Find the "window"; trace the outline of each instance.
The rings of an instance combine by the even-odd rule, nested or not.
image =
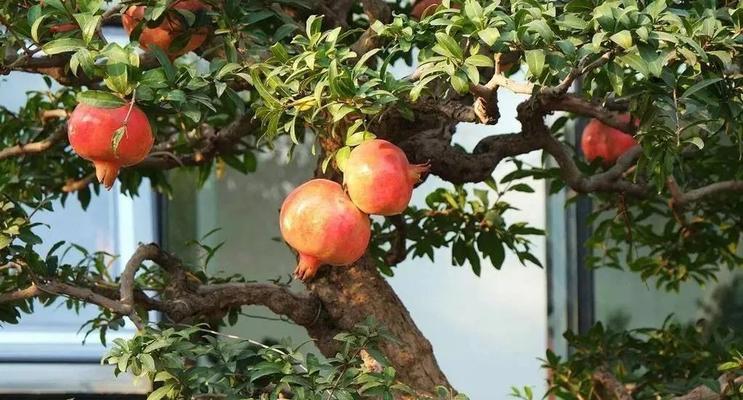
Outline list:
[[[116,380],[110,368],[98,365],[105,351],[96,334],[92,334],[83,346],[84,332],[77,333],[82,324],[97,313],[94,307],[83,309],[78,316],[61,304],[39,309],[33,315],[24,315],[19,325],[4,325],[0,331],[0,392],[62,392],[69,393],[92,392],[120,393],[142,392],[148,389],[146,382],[136,382],[126,375]],[[71,196],[63,207],[58,203],[54,205],[55,212],[37,212],[33,221],[49,225],[36,227],[35,232],[43,238],[46,249],[61,240],[80,245],[92,251],[101,250],[122,256],[112,266],[112,273],[117,273],[136,247],[138,242],[150,242],[156,240],[156,199],[148,183],[144,183],[137,198],[130,198],[119,194],[118,186],[93,198],[87,210],[83,210],[75,197]],[[4,94],[0,95],[0,105],[16,110],[24,104],[25,97],[19,94],[46,88],[41,76],[21,73],[13,73],[0,81]],[[130,336],[135,331],[130,327],[108,334],[109,341],[118,336]],[[79,255],[72,252],[67,255],[69,261],[74,261]],[[38,363],[46,363],[41,375]],[[41,254],[47,250],[40,247]]]

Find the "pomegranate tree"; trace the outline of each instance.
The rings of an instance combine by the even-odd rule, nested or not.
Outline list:
[[[356,207],[345,194],[340,184],[326,179],[313,179],[303,184],[290,193],[282,205],[280,213],[280,229],[283,237],[299,254],[299,262],[294,273],[297,278],[304,280],[311,278],[323,263],[336,266],[348,265],[359,259],[366,250],[371,234],[369,218]]]
[[[142,161],[148,154],[153,144],[154,140],[149,122],[145,113],[135,105],[130,103],[116,108],[110,108],[98,107],[84,103],[79,103],[70,116],[68,127],[68,138],[73,149],[80,157],[92,161],[95,167],[97,180],[108,189],[113,185],[121,167],[133,165]]]
[[[352,150],[345,165],[344,176],[344,183],[351,199],[356,206],[367,214],[392,215],[399,214],[405,210],[411,198],[414,185],[420,180],[420,175],[428,170],[428,165],[411,165],[403,151],[395,145],[387,141],[379,139],[374,139],[363,143]]]
[[[617,159],[629,149],[638,144],[633,136],[620,130],[607,125],[596,119],[592,119],[584,129],[581,140],[581,147],[587,161],[591,162],[598,158],[602,159],[605,166],[613,165]],[[631,117],[629,114],[623,114],[617,119],[625,124],[630,121]]]
[[[139,43],[142,48],[147,49],[152,45],[158,46],[172,59],[196,49],[204,43],[208,34],[208,27],[189,28],[177,14],[179,10],[185,10],[193,13],[204,12],[209,8],[200,1],[196,0],[181,0],[173,3],[166,12],[161,23],[157,27],[143,26],[139,38]],[[146,10],[146,6],[130,6],[122,16],[122,25],[129,36],[143,20]],[[188,43],[177,49],[170,48],[176,38],[185,34],[189,34]]]

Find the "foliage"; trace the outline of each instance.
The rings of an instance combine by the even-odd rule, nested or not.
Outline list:
[[[699,385],[707,386],[718,394],[721,390],[719,380],[721,372],[730,372],[734,378],[743,374],[743,366],[740,362],[740,355],[729,349],[740,348],[740,338],[732,331],[718,331],[708,337],[702,334],[700,327],[684,326],[668,321],[659,329],[637,329],[629,331],[608,331],[600,324],[595,325],[586,335],[578,336],[568,332],[566,336],[574,352],[567,360],[549,351],[543,366],[551,371],[549,394],[561,399],[574,399],[581,395],[586,399],[598,399],[600,395],[600,386],[596,381],[594,373],[601,368],[609,370],[626,386],[632,388],[632,397],[638,399],[663,398],[686,394]]]
[[[340,349],[336,355],[327,359],[300,352],[300,347],[293,347],[288,343],[269,346],[254,341],[220,333],[201,326],[186,327],[179,330],[147,328],[130,340],[116,339],[110,353],[104,358],[104,362],[115,366],[116,374],[127,371],[137,376],[145,376],[160,385],[148,396],[148,400],[190,398],[202,395],[222,396],[228,399],[274,399],[286,394],[298,399],[335,399],[375,398],[390,399],[403,394],[415,396],[415,392],[395,379],[395,369],[389,365],[377,346],[383,340],[395,340],[372,320],[368,320],[351,331],[336,336]],[[436,398],[443,400],[467,400],[465,395],[452,395],[447,388],[441,388]]]

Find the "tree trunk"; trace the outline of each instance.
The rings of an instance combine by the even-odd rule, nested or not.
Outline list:
[[[309,289],[321,300],[325,319],[314,326],[307,327],[310,335],[318,339],[317,345],[323,353],[329,356],[334,355],[338,349],[332,339],[334,332],[350,329],[371,315],[393,334],[402,344],[383,343],[382,350],[396,369],[399,379],[416,390],[431,393],[436,385],[450,386],[446,377],[439,367],[430,344],[417,327],[399,298],[387,282],[381,275],[370,258],[366,256],[350,267],[324,267],[308,285]],[[327,329],[331,324],[334,329]]]

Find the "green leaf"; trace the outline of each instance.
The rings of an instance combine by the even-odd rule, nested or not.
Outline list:
[[[101,15],[95,15],[83,13],[79,13],[73,15],[79,26],[80,26],[83,38],[86,44],[90,43],[94,35],[99,24],[101,19]]]
[[[650,75],[647,62],[641,57],[637,54],[627,54],[618,58],[625,63],[631,68],[646,77],[649,77]]]
[[[60,11],[66,12],[64,5],[61,0],[45,0],[44,4]]]
[[[479,84],[480,82],[480,77],[479,70],[475,66],[467,64],[466,64],[464,65],[463,66],[463,70],[471,83],[474,84]]]
[[[462,76],[463,74],[459,71],[455,74],[450,76],[450,81],[453,87],[458,93],[463,94],[469,92],[469,84],[468,80],[466,76]]]
[[[141,363],[143,368],[148,372],[155,372],[156,370],[155,362],[153,358],[150,354],[140,354],[138,357]]]
[[[537,77],[541,76],[544,69],[545,61],[545,52],[542,50],[526,50],[525,55],[529,71],[533,76]]]
[[[345,145],[353,147],[359,145],[365,141],[373,139],[377,137],[371,132],[367,131],[360,131],[354,133],[346,138]]]
[[[227,63],[222,67],[216,75],[216,79],[221,79],[230,74],[242,68],[242,65],[235,63]]]
[[[714,78],[706,79],[696,83],[685,90],[681,97],[681,99],[689,98],[691,96],[695,93],[711,85],[723,80],[723,78],[718,77]]]
[[[463,58],[463,52],[461,48],[457,42],[450,36],[443,32],[436,32],[435,35],[437,41],[437,45],[433,47],[433,51],[450,58],[461,59]]]
[[[117,156],[118,159],[118,149],[121,141],[126,134],[126,129],[127,129],[126,125],[125,125],[115,130],[112,136],[111,145],[112,150],[116,158]]]
[[[466,1],[464,6],[465,14],[470,20],[477,21],[483,18],[483,8],[477,1],[469,0]]]
[[[494,65],[493,59],[484,55],[478,54],[469,57],[465,60],[465,64],[472,65],[476,67],[488,67],[492,68]]]
[[[48,55],[53,55],[68,52],[73,52],[86,47],[86,43],[82,39],[68,38],[62,38],[60,39],[56,39],[46,43],[42,46],[42,50]]]
[[[667,8],[666,0],[656,0],[646,6],[647,7],[643,10],[647,13],[655,20],[657,19],[661,12]]]
[[[87,104],[92,106],[104,108],[116,108],[124,106],[127,102],[123,99],[109,92],[93,90],[90,90],[78,93],[77,98],[78,102]]]
[[[607,72],[608,77],[613,89],[616,94],[621,96],[623,92],[624,76],[624,68],[620,65],[613,62],[608,65]]]
[[[164,398],[168,393],[171,389],[171,385],[165,385],[150,393],[146,400],[160,400]]]
[[[738,362],[732,361],[721,364],[718,368],[718,371],[726,371],[733,370],[741,368],[741,364]]]
[[[528,31],[534,32],[538,34],[544,41],[548,43],[553,41],[555,35],[554,33],[547,23],[547,22],[541,19],[531,21],[527,25]]]
[[[0,233],[0,249],[2,249],[8,247],[12,241],[12,238],[6,234]]]
[[[278,99],[275,98],[265,86],[261,80],[260,76],[256,70],[252,70],[250,74],[251,79],[250,83],[254,86],[265,103],[271,108],[278,108],[282,106]]]
[[[50,14],[43,14],[38,17],[38,18],[34,20],[31,26],[31,35],[33,39],[36,43],[40,41],[39,33],[39,29],[44,20]]]
[[[689,143],[694,145],[700,149],[700,150],[704,148],[704,141],[699,137],[693,137],[686,140],[685,139],[685,143]]]
[[[500,36],[500,31],[496,28],[486,28],[478,32],[478,35],[487,45],[492,46],[494,45]]]
[[[527,184],[525,183],[520,183],[511,187],[510,190],[528,193],[533,193],[535,192],[533,188]]]
[[[626,50],[633,46],[633,41],[631,33],[627,30],[623,30],[610,36],[610,41],[611,40]]]
[[[345,165],[347,161],[350,154],[351,148],[347,146],[344,146],[337,151],[335,155],[335,159],[337,167],[343,172],[345,168]]]
[[[164,88],[168,87],[166,76],[163,68],[154,68],[156,69],[151,69],[144,72],[139,82],[141,85],[148,86],[154,89]]]
[[[175,68],[169,58],[165,53],[159,46],[152,44],[148,45],[148,49],[156,58],[160,63],[162,67],[169,82],[175,81],[176,76],[176,72]]]

